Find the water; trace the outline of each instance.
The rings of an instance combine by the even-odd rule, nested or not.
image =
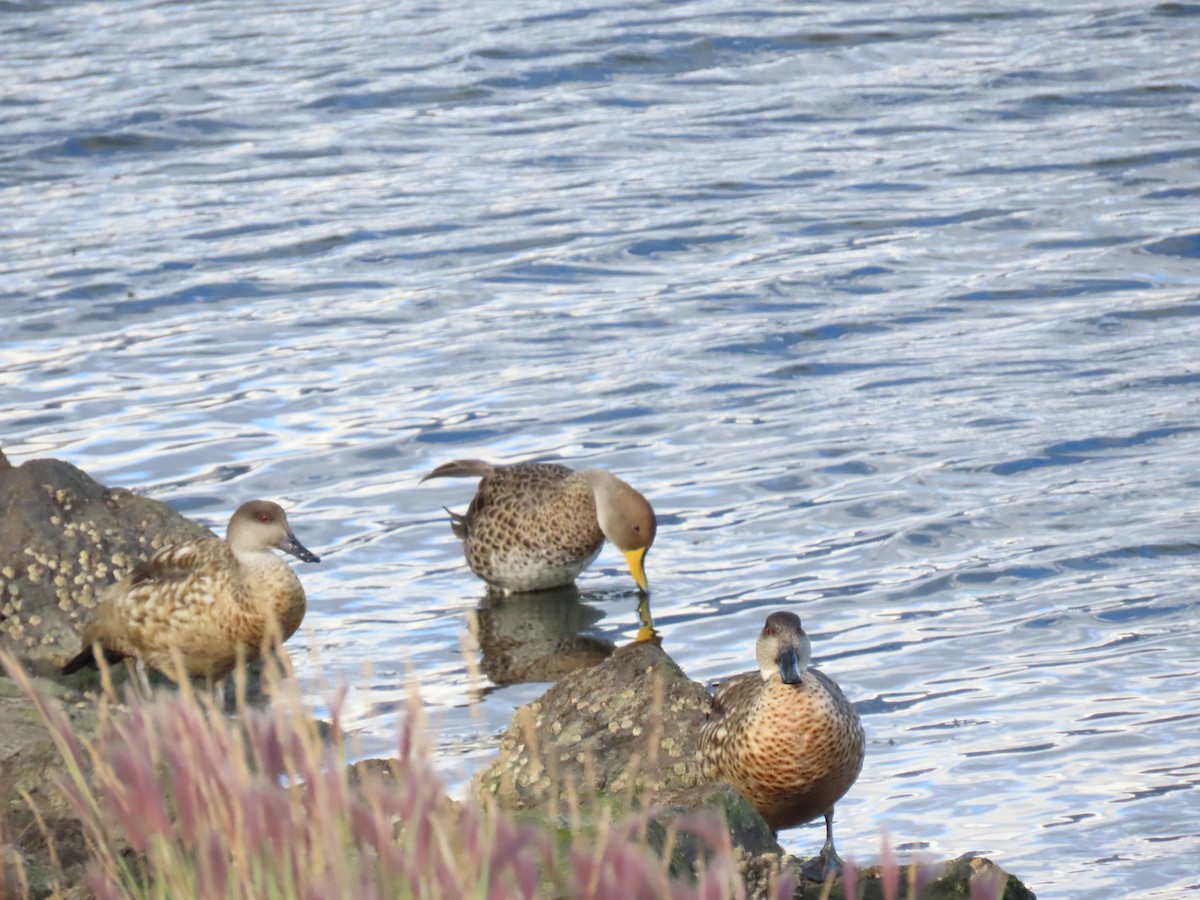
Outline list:
[[[385,753],[410,680],[420,685],[444,770],[458,789],[489,756],[513,709],[542,692],[518,662],[476,652],[467,626],[525,644],[525,654],[600,653],[637,632],[631,581],[611,547],[582,580],[579,598],[490,609],[463,563],[440,506],[464,507],[471,485],[417,480],[452,457],[552,458],[611,467],[645,492],[661,515],[648,567],[663,644],[694,678],[710,680],[750,667],[753,638],[767,611],[788,606],[805,618],[819,662],[861,706],[870,742],[864,774],[837,811],[842,852],[866,860],[878,853],[880,834],[938,857],[981,850],[1028,881],[1040,897],[1174,897],[1200,887],[1200,628],[1197,614],[1200,292],[1199,6],[1179,3],[849,3],[762,5],[707,0],[679,4],[345,4],[17,3],[2,10],[0,133],[1,435],[9,458],[63,457],[108,484],[133,486],[221,529],[237,502],[257,495],[285,501],[298,535],[324,562],[302,568],[311,610],[292,647],[315,703],[329,680],[353,679],[350,712],[366,753]],[[818,825],[785,834],[788,848],[812,853],[821,839]]]

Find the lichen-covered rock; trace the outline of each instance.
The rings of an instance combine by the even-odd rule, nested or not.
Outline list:
[[[20,466],[0,465],[0,647],[9,649],[36,670],[47,674],[79,650],[79,634],[101,591],[165,544],[212,536],[212,532],[161,503],[123,489],[108,489],[71,464],[53,459],[30,460]]]
[[[545,810],[602,795],[634,806],[639,798],[656,798],[696,786],[700,777],[697,756],[698,734],[711,703],[706,689],[689,679],[660,648],[646,641],[617,649],[610,658],[593,667],[569,674],[538,700],[519,709],[501,741],[499,759],[476,779],[478,793],[492,797],[504,808]]]
[[[45,812],[64,813],[68,811],[59,793],[51,788],[51,775],[64,771],[61,755],[52,740],[39,710],[16,682],[4,675],[0,668],[0,812],[24,806],[21,791],[51,806],[42,807]],[[48,679],[33,678],[34,682],[41,696],[50,698],[61,706],[76,734],[88,736],[94,733],[97,720],[96,706],[65,685]]]
[[[941,872],[933,883],[928,886],[922,896],[924,900],[953,900],[957,898],[968,898],[993,895],[999,900],[1036,900],[1035,894],[1017,878],[1008,873],[989,859],[976,856],[966,855],[943,864]],[[996,893],[1002,886],[1002,893]]]
[[[972,900],[978,898],[1001,900],[1036,900],[1035,894],[1019,880],[986,858],[967,855],[944,863],[929,864],[918,881],[921,886],[915,898],[910,893],[909,867],[905,866],[894,876],[898,889],[894,896],[899,900]],[[857,870],[855,900],[884,900],[891,895],[886,887],[881,865]],[[847,900],[843,882],[839,880],[833,886],[828,896],[829,900]],[[807,884],[805,892],[797,891],[794,898],[820,896],[820,885]]]
[[[701,782],[697,756],[699,733],[712,702],[706,688],[688,679],[673,660],[652,642],[639,642],[617,649],[610,658],[592,667],[569,674],[536,701],[517,711],[501,742],[499,759],[476,779],[476,790],[508,810],[536,810],[550,816],[570,808],[587,808],[594,799],[622,813],[636,809],[648,809],[647,838],[658,853],[669,852],[674,873],[694,872],[713,849],[713,827],[727,829],[718,839],[729,840],[745,854],[783,854],[771,830],[745,797],[729,786]]]
[[[728,784],[703,784],[659,798],[654,807],[647,832],[648,843],[661,855],[670,847],[672,872],[677,875],[697,871],[699,861],[709,857],[718,844],[727,840],[741,861],[755,857],[774,858],[777,868],[783,852],[773,832],[744,795]],[[763,888],[765,892],[770,873],[764,868]],[[715,835],[713,828],[722,828],[724,833]]]

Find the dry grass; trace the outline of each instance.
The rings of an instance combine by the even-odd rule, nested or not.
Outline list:
[[[641,898],[744,898],[726,830],[718,822],[699,819],[687,826],[714,845],[706,866],[695,879],[675,877],[645,841],[645,815],[573,827],[550,821],[523,821],[475,801],[451,802],[422,741],[418,714],[408,714],[399,722],[396,758],[385,771],[348,767],[339,720],[340,695],[331,702],[332,726],[324,728],[305,710],[291,680],[281,679],[278,662],[267,668],[273,702],[263,710],[245,704],[245,677],[239,677],[237,711],[231,718],[184,681],[179,691],[161,690],[149,701],[118,705],[106,672],[97,735],[86,739],[74,734],[62,709],[43,698],[11,657],[0,660],[38,708],[66,764],[58,785],[83,825],[90,858],[89,886],[100,900],[123,898],[491,898],[571,897],[622,900]],[[6,888],[21,897],[23,880],[20,867]],[[791,896],[791,883],[779,883],[776,896]]]
[[[301,702],[285,656],[270,657],[263,673],[271,705],[259,709],[247,703],[245,668],[238,669],[236,714],[229,716],[184,679],[179,690],[159,690],[151,700],[118,703],[108,671],[103,670],[98,729],[90,738],[76,734],[61,707],[42,696],[13,657],[0,652],[0,663],[37,708],[65,764],[56,786],[82,825],[88,860],[88,888],[100,900],[147,898],[357,898],[583,898],[587,900],[718,900],[747,897],[726,826],[715,817],[696,814],[675,826],[695,835],[711,849],[700,872],[676,877],[669,866],[674,834],[657,854],[647,840],[648,813],[614,816],[611,804],[597,804],[598,816],[582,816],[577,805],[566,816],[547,810],[521,819],[475,800],[452,802],[424,744],[419,701],[398,722],[396,756],[385,766],[348,766],[339,715],[344,692],[334,694],[328,726],[316,721]],[[809,887],[805,896],[912,898],[936,889],[941,866],[898,864],[885,837],[878,871],[860,873],[849,863],[842,882]],[[997,900],[1005,895],[1007,875],[991,867],[969,878],[970,900]],[[27,898],[31,892],[20,861],[0,859],[0,898]],[[52,865],[62,872],[51,834],[32,797],[24,796],[47,842]],[[772,898],[792,898],[796,882],[786,873],[767,888]]]

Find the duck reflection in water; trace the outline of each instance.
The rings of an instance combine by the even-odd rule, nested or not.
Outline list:
[[[595,665],[613,654],[616,645],[610,640],[588,633],[604,616],[604,612],[584,601],[604,599],[603,595],[587,592],[583,594],[574,585],[531,593],[505,595],[490,591],[470,616],[469,627],[481,650],[481,669],[496,687],[518,683],[556,681],[570,672]]]

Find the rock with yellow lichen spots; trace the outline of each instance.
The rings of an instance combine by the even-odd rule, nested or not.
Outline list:
[[[102,591],[164,544],[212,536],[212,532],[161,503],[123,489],[105,487],[71,464],[53,459],[30,460],[14,468],[0,451],[0,647],[10,650],[36,671],[48,674],[79,651],[80,632]]]
[[[700,731],[712,702],[704,686],[689,679],[660,647],[649,641],[621,647],[600,664],[567,675],[537,700],[519,709],[501,741],[498,759],[475,779],[476,792],[508,810],[527,810],[557,818],[578,809],[584,822],[599,820],[599,807],[610,807],[618,816],[634,808],[650,810],[647,837],[658,853],[670,845],[673,867],[678,873],[692,868],[707,854],[705,841],[675,827],[701,809],[717,815],[727,824],[740,853],[778,855],[783,853],[768,825],[741,794],[727,785],[702,784],[697,752]]]
[[[656,797],[693,787],[698,783],[697,740],[711,701],[703,686],[690,680],[660,648],[646,641],[620,648],[601,664],[569,674],[538,700],[519,709],[501,742],[499,759],[476,779],[477,790],[509,809],[545,809],[548,803],[569,806],[599,795],[627,799],[636,806],[640,798]]]

